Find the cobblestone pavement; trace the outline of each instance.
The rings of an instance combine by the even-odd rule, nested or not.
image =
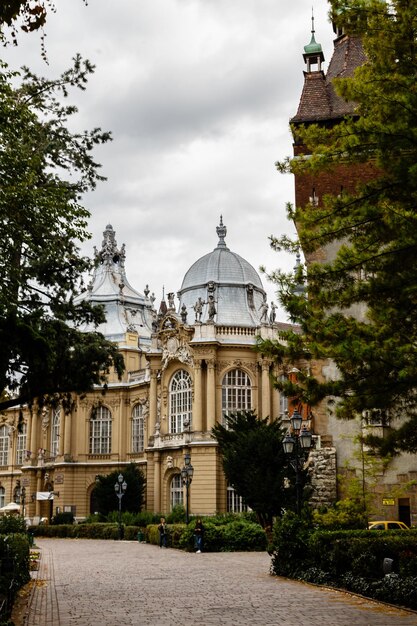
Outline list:
[[[191,554],[136,542],[58,539],[37,539],[37,544],[41,549],[41,566],[36,575],[27,615],[24,621],[26,626],[148,626],[238,626],[242,625],[263,626],[417,626],[417,614],[397,609],[347,594],[270,576],[269,572],[270,558],[266,553],[237,553]]]

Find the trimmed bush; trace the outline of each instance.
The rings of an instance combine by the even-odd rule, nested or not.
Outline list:
[[[275,574],[349,590],[373,598],[415,609],[417,609],[417,530],[403,531],[373,531],[363,530],[341,531],[324,531],[314,530],[308,522],[291,513],[277,522],[274,528],[274,551],[271,570]],[[393,573],[384,575],[383,564],[386,557],[393,560]]]

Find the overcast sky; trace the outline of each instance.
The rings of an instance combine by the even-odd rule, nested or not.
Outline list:
[[[77,51],[97,66],[86,92],[75,97],[80,110],[78,117],[81,128],[101,127],[112,131],[113,141],[95,152],[108,180],[84,198],[91,215],[90,228],[93,238],[82,250],[91,255],[93,245],[101,246],[103,230],[108,223],[113,224],[119,245],[126,243],[128,281],[141,293],[147,283],[160,302],[162,290],[177,292],[190,265],[217,245],[216,227],[221,214],[228,231],[226,241],[230,249],[247,259],[257,270],[262,263],[268,270],[293,268],[294,259],[270,250],[268,236],[296,232],[286,218],[285,203],[294,199],[294,180],[277,172],[273,164],[293,151],[288,121],[296,112],[303,83],[303,46],[310,42],[312,3],[314,7],[316,40],[322,44],[327,66],[331,56],[333,35],[326,0],[217,0],[89,0],[87,7],[81,0],[56,0],[57,12],[48,17],[46,43],[49,67],[41,59],[39,34],[19,35],[19,46],[3,50],[2,56],[14,68],[24,64],[41,74],[55,76],[68,67]],[[261,276],[270,301],[274,298],[274,286]]]

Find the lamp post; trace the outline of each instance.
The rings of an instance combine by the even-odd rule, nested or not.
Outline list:
[[[122,534],[121,511],[121,502],[127,488],[127,484],[122,474],[119,474],[116,482],[114,486],[116,495],[118,499],[119,506],[118,507],[119,512],[118,519],[118,539],[121,540],[122,538]]]
[[[312,434],[306,427],[302,428],[302,424],[303,420],[301,415],[296,409],[290,419],[291,427],[291,432],[287,433],[282,442],[283,447],[285,454],[289,457],[289,461],[291,466],[295,472],[296,478],[296,491],[297,513],[299,516],[301,512],[301,473],[308,453],[312,447]]]
[[[186,489],[186,524],[190,523],[189,522],[189,488],[191,484],[193,476],[194,470],[193,466],[191,464],[191,457],[189,453],[184,454],[184,465],[181,471],[182,482]]]
[[[25,508],[26,490],[25,486],[20,487],[20,482],[19,480],[15,491],[15,499],[17,503],[21,505],[22,509],[21,515],[24,517],[25,515]]]

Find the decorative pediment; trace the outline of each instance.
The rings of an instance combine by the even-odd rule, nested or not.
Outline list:
[[[169,362],[176,360],[188,365],[193,366],[193,354],[189,345],[194,333],[194,329],[189,327],[185,327],[175,314],[167,314],[162,322],[159,333],[159,343],[162,349],[162,370],[166,369]]]

